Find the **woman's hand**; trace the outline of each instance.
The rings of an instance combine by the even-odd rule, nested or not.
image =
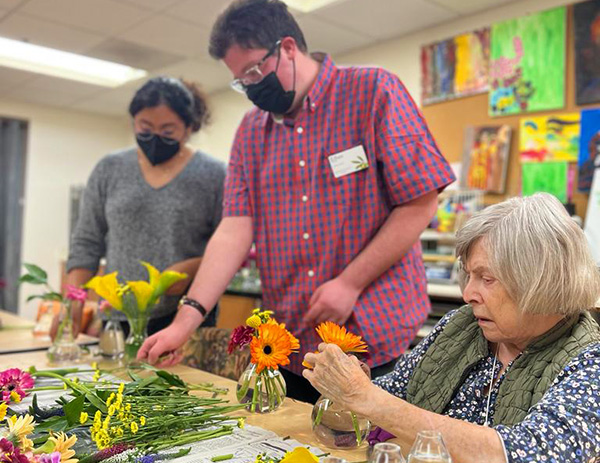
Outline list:
[[[361,367],[361,363],[356,357],[345,354],[337,345],[321,343],[318,349],[319,353],[306,353],[304,360],[313,366],[312,370],[304,369],[303,375],[316,389],[329,399],[343,407],[358,412],[359,408],[368,403],[368,397],[374,386],[367,375]]]

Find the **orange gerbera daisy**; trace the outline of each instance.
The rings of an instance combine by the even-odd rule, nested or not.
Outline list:
[[[367,344],[363,341],[361,337],[347,331],[345,327],[341,326],[329,321],[327,321],[320,324],[316,329],[317,332],[323,342],[335,344],[341,348],[344,353],[356,352],[367,352]]]
[[[279,365],[286,365],[290,363],[288,356],[299,348],[299,342],[289,331],[285,329],[285,325],[270,320],[270,321],[261,325],[257,328],[257,336],[253,337],[250,347],[252,363],[257,364],[257,373],[261,373],[266,368],[278,369]]]

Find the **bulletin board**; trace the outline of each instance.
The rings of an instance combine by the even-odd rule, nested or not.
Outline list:
[[[566,106],[562,109],[556,109],[546,112],[530,112],[512,116],[492,117],[488,115],[488,93],[446,101],[422,107],[422,112],[433,135],[441,151],[449,162],[462,162],[463,156],[465,130],[467,126],[497,125],[504,124],[509,125],[512,130],[511,143],[505,194],[486,194],[484,198],[484,204],[493,204],[504,200],[509,197],[518,196],[521,190],[521,166],[519,152],[519,121],[523,117],[551,114],[558,114],[592,108],[598,105],[577,106],[575,102],[575,66],[573,24],[573,10],[571,5],[567,8],[566,89]],[[576,214],[584,219],[587,208],[588,193],[577,192],[577,173],[571,202],[575,204]]]

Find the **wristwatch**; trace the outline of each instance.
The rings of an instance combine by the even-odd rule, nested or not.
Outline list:
[[[200,303],[196,300],[190,298],[185,295],[183,295],[179,301],[178,306],[178,311],[183,305],[187,305],[190,306],[194,308],[204,317],[206,317],[207,313],[207,311],[201,303]]]

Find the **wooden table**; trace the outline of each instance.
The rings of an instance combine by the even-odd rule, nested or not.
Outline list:
[[[316,446],[336,456],[342,457],[351,462],[366,461],[366,447],[350,450],[328,449],[318,442],[312,433],[310,417],[311,417],[312,405],[287,398],[280,408],[274,412],[266,414],[257,414],[248,412],[244,410],[235,412],[235,416],[246,416],[248,424],[259,426],[273,431],[282,437],[289,436],[304,444]],[[199,370],[180,365],[167,369],[181,376],[182,379],[189,383],[201,383],[210,382],[216,386],[228,389],[227,399],[232,403],[237,403],[235,396],[236,385],[234,381]],[[0,370],[13,367],[26,369],[33,365],[39,369],[49,368],[46,357],[44,352],[29,352],[20,354],[8,355],[0,355]],[[115,364],[100,362],[100,368],[114,368]],[[82,361],[88,364],[94,359],[84,359]]]
[[[34,336],[32,332],[33,322],[6,311],[0,309],[0,319],[2,322],[2,327],[0,327],[0,354],[10,354],[34,351],[45,351],[53,344],[49,336]],[[77,343],[83,346],[94,345],[98,343],[98,339],[87,335],[80,334],[76,340]]]

